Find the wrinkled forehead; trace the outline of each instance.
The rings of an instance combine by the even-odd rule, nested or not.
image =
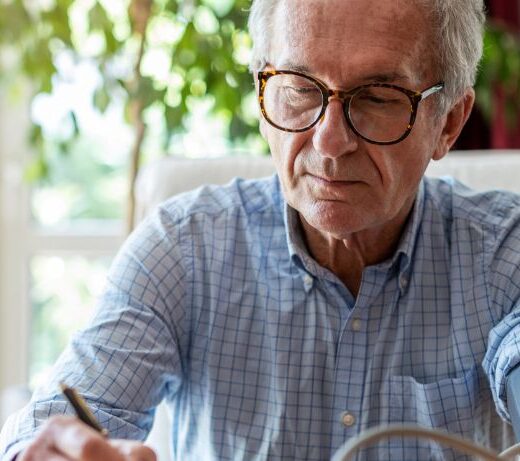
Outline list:
[[[270,55],[273,66],[278,67],[291,63],[309,71],[350,73],[354,70],[361,72],[375,72],[380,65],[382,71],[397,72],[400,65],[411,67],[406,71],[417,74],[417,80],[432,70],[426,67],[431,67],[432,29],[424,10],[418,7],[413,0],[280,0],[275,13]]]

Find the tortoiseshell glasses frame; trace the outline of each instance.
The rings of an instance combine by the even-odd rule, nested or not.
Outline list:
[[[439,82],[429,87],[422,91],[413,91],[396,85],[383,83],[373,83],[362,85],[348,91],[330,89],[327,85],[318,79],[310,75],[298,71],[286,70],[265,70],[258,72],[258,100],[262,114],[266,121],[274,127],[283,131],[296,133],[307,131],[317,124],[319,120],[323,117],[331,99],[336,99],[342,101],[347,123],[354,133],[366,141],[373,144],[384,145],[396,144],[404,140],[410,133],[415,122],[419,103],[427,97],[440,91],[444,88],[444,82]],[[408,98],[410,105],[410,114],[408,123],[403,132],[398,138],[387,141],[376,141],[367,137],[358,131],[351,119],[350,112],[350,104],[353,98],[361,91],[369,88],[384,88],[396,90],[404,94]],[[321,91],[322,99],[322,107],[312,122],[302,128],[294,129],[283,127],[273,121],[266,112],[265,104],[264,93],[268,80],[277,75],[292,75],[305,78],[312,82]]]

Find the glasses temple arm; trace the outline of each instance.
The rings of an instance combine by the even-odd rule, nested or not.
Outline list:
[[[443,89],[444,88],[444,84],[445,83],[441,82],[437,84],[436,84],[422,92],[421,95],[421,100],[422,100],[439,91]]]

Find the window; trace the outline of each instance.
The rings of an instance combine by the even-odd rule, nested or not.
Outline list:
[[[73,331],[82,326],[90,316],[110,262],[125,237],[130,153],[134,142],[134,130],[127,120],[128,88],[118,82],[131,81],[139,43],[125,5],[102,0],[89,2],[73,1],[70,8],[59,0],[55,2],[31,2],[34,16],[22,13],[25,2],[0,4],[0,16],[7,10],[13,19],[0,37],[0,86],[10,90],[9,97],[0,99],[0,232],[0,389],[13,384],[29,383],[33,386],[42,379]],[[247,2],[241,0],[209,1],[190,6],[181,2],[158,2],[148,23],[147,46],[140,66],[142,91],[147,103],[143,115],[148,131],[141,149],[143,164],[152,161],[168,153],[193,157],[225,155],[233,150],[261,153],[266,147],[256,131],[258,113],[252,80],[247,71],[250,42],[244,30]],[[53,65],[55,70],[47,90],[29,102],[30,91],[16,72],[21,69],[30,78]],[[39,124],[43,148],[39,155],[27,141],[31,120]],[[21,44],[28,36],[42,50],[42,62],[37,53],[27,53]],[[28,183],[23,177],[36,177],[49,171],[44,182]],[[23,67],[17,60],[30,56],[30,66]],[[63,19],[68,14],[69,42]],[[16,75],[7,84],[3,81],[7,75]],[[71,134],[80,132],[80,136],[71,141]],[[71,47],[84,58],[78,60]],[[107,58],[101,68],[95,64]],[[52,62],[44,61],[52,54]],[[56,32],[49,39],[48,31]]]

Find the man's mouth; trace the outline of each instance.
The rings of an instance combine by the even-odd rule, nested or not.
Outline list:
[[[360,182],[360,181],[349,179],[338,177],[324,176],[308,173],[312,180],[324,185],[335,186],[343,186],[352,185]]]

